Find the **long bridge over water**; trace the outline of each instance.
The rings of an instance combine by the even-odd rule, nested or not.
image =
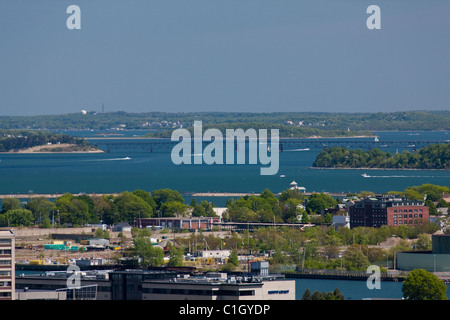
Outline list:
[[[290,151],[295,151],[303,149],[322,149],[326,147],[345,147],[351,149],[377,149],[388,148],[409,149],[413,151],[422,148],[431,144],[450,143],[450,140],[444,141],[414,140],[404,141],[400,140],[378,141],[372,138],[331,138],[327,139],[323,138],[313,139],[297,139],[281,138],[279,141],[279,152]],[[148,138],[141,138],[139,139],[123,139],[112,142],[108,140],[87,139],[101,149],[107,152],[125,150],[138,150],[146,152],[167,151],[171,150],[180,141],[172,141],[168,138],[164,139]],[[203,147],[211,143],[203,141]],[[235,150],[239,147],[235,140]],[[246,141],[247,146],[250,142]],[[270,145],[269,140],[267,145]]]

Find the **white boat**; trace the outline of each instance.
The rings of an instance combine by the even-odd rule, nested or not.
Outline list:
[[[374,141],[376,142],[380,142],[379,141],[378,137],[375,137]]]
[[[366,178],[371,177],[365,173],[364,174],[363,172],[362,177]]]

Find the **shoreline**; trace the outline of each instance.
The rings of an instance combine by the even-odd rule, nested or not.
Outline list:
[[[46,198],[55,199],[67,193],[71,194],[75,196],[81,195],[96,196],[111,196],[118,196],[122,193],[118,192],[106,193],[77,193],[65,192],[65,193],[33,194],[35,193],[26,194],[22,193],[12,194],[0,194],[0,199],[11,198],[25,199],[36,198]],[[260,196],[260,193],[220,192],[181,192],[182,196],[195,197],[222,197],[229,198],[233,197],[256,196]],[[345,196],[347,192],[324,192],[323,193],[333,196]],[[313,191],[302,193],[305,195],[309,195],[321,193]],[[278,196],[282,193],[273,193]]]
[[[392,170],[413,171],[450,171],[450,169],[432,169],[426,168],[422,169],[418,168],[381,168],[361,167],[356,167],[358,168],[350,167],[308,167],[308,169],[322,169],[351,170]]]
[[[74,144],[59,144],[55,145],[43,145],[22,149],[15,149],[5,152],[0,152],[0,154],[54,154],[75,153],[104,153],[104,151],[100,149],[84,150],[75,150],[79,147]]]
[[[301,137],[279,137],[279,140],[288,139],[342,139],[348,139],[355,138],[359,139],[366,138],[372,138],[379,137],[376,135],[371,135],[363,136],[365,135],[351,136],[329,136],[331,137],[323,136],[317,136],[313,135],[315,136]],[[157,140],[161,140],[166,139],[171,140],[171,137],[150,137],[146,136],[128,137],[101,137],[95,136],[97,137],[82,137],[86,140],[103,140],[116,139],[131,140],[138,139]],[[225,135],[222,139],[222,140],[226,140],[226,136]]]
[[[101,197],[102,196],[118,196],[121,194],[119,193],[73,193],[67,192],[65,193],[60,193],[38,194],[23,194],[19,193],[15,194],[0,194],[0,199],[13,198],[21,199],[42,198],[55,199],[67,193],[71,194],[75,196],[82,195],[97,196]]]

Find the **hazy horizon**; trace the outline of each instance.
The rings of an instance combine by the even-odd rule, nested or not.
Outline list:
[[[0,8],[0,116],[48,115],[77,113],[82,110],[101,112],[103,103],[105,112],[122,111],[132,113],[157,112],[246,112],[250,113],[299,112],[358,113],[450,110],[450,19],[450,2],[446,0],[427,1],[423,0],[374,1],[332,0],[317,1],[269,0],[173,0],[169,2],[157,0],[129,0],[25,1],[1,0]],[[366,11],[371,4],[381,8],[381,30],[370,30],[365,23],[370,16]],[[69,30],[66,24],[71,15],[65,11],[73,3],[81,8],[80,30]]]
[[[384,114],[397,113],[413,113],[417,112],[434,113],[441,113],[439,112],[449,113],[450,110],[415,110],[401,111],[403,110],[395,111],[349,111],[345,112],[331,111],[213,111],[215,110],[207,111],[139,111],[137,112],[121,110],[114,111],[105,111],[103,114],[123,113],[131,114],[135,114],[162,113],[173,114],[180,113],[184,114],[205,113],[211,113],[246,114],[278,114],[282,113],[313,114],[370,114],[382,113]],[[76,114],[80,114],[82,110],[64,113],[52,113],[29,115],[4,115],[0,114],[0,117],[28,117],[51,116],[60,116]],[[83,110],[90,114],[94,113],[98,115],[103,113],[99,110]]]

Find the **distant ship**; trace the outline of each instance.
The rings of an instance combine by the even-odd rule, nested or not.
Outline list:
[[[378,137],[375,137],[374,141],[376,142],[380,142],[379,141]]]
[[[363,172],[362,177],[366,178],[371,177],[365,173],[364,174]]]

